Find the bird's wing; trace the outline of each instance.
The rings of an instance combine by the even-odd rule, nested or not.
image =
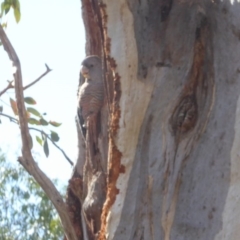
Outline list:
[[[84,123],[83,114],[82,116],[82,111],[81,107],[78,107],[77,111],[77,115],[79,124],[83,138],[86,139],[86,127]]]
[[[83,115],[82,114],[82,110],[80,106],[77,109],[77,115],[78,121],[82,135],[85,140],[86,138],[86,127],[84,123]],[[78,92],[78,97],[80,93],[79,90],[80,92],[80,88],[84,83],[84,77],[81,73],[80,71],[79,79]]]

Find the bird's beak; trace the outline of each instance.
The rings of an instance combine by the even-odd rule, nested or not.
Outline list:
[[[81,71],[80,69],[82,75],[86,78],[89,78],[89,70],[86,66],[82,65],[81,67]]]

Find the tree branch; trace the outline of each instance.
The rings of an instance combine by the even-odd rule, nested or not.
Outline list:
[[[45,64],[46,68],[45,72],[41,75],[35,80],[31,83],[27,85],[24,88],[23,86],[23,90],[25,90],[33,85],[39,81],[50,72],[52,71],[47,64]],[[15,81],[10,81],[7,87],[0,92],[0,97],[9,89],[13,89],[14,87],[13,82]]]
[[[13,81],[10,81],[7,87],[0,92],[0,97],[9,89],[14,88],[13,83],[12,85]]]
[[[47,64],[45,64],[46,68],[46,71],[35,80],[31,83],[27,85],[24,87],[23,86],[23,90],[25,90],[30,87],[36,83],[40,80],[46,75],[50,72],[52,71],[52,68],[51,70]]]
[[[15,91],[18,111],[19,117],[20,128],[22,141],[22,157],[19,157],[19,161],[23,166],[34,178],[37,181],[44,191],[55,207],[58,213],[62,223],[64,231],[68,240],[77,240],[77,237],[68,214],[67,207],[60,194],[54,185],[48,177],[41,170],[35,162],[31,153],[30,146],[30,137],[27,120],[26,111],[24,103],[23,91],[22,80],[21,67],[19,59],[15,51],[5,33],[1,25],[0,26],[0,39],[6,52],[7,52],[9,57],[13,62],[13,64],[16,68],[16,72],[14,73],[15,85]]]
[[[63,149],[60,148],[49,136],[49,135],[42,130],[36,129],[38,128],[29,127],[29,130],[32,130],[37,131],[41,133],[51,141],[54,146],[60,150],[69,163],[73,166],[73,163],[66,154]]]
[[[72,167],[73,165],[73,163],[62,148],[59,147],[49,136],[49,135],[42,130],[36,128],[30,127],[29,126],[29,130],[32,130],[40,132],[50,140],[55,147],[61,151],[64,156],[70,164]],[[19,123],[18,119],[17,119],[6,114],[0,112],[0,116],[2,116],[8,118],[9,118],[10,121],[15,123],[18,124],[19,124]]]
[[[15,123],[18,124],[19,124],[19,123],[18,119],[17,119],[6,114],[0,112],[0,116],[5,116],[3,117],[9,118],[10,121]]]

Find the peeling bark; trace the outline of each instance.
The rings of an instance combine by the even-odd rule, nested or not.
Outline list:
[[[239,141],[238,135],[240,78],[239,74],[240,54],[239,36],[240,8],[239,2],[223,1],[160,0],[146,1],[123,0],[113,1],[82,0],[83,8],[83,17],[87,35],[86,53],[100,55],[103,62],[106,95],[105,104],[101,112],[101,129],[98,139],[97,154],[91,158],[98,167],[90,167],[86,156],[83,164],[77,163],[76,170],[83,178],[83,186],[82,205],[85,210],[89,239],[103,239],[126,240],[155,239],[172,240],[195,239],[236,240],[239,235],[238,225],[240,213],[237,206],[240,200],[238,187],[239,177],[238,151]],[[79,155],[84,156],[88,149],[81,150]],[[81,173],[81,166],[85,166],[85,172]]]

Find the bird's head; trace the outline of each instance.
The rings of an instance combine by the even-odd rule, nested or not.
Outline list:
[[[82,63],[81,70],[81,74],[85,77],[83,78],[91,79],[95,80],[95,81],[102,78],[102,71],[101,60],[98,56],[94,55],[92,55],[85,58]]]

